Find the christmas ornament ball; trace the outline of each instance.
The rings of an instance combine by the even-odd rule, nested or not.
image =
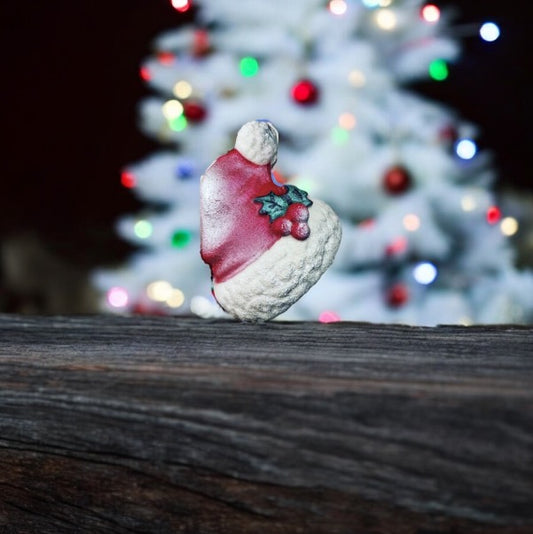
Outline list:
[[[295,103],[300,105],[307,106],[315,104],[318,100],[320,93],[317,85],[312,81],[308,79],[302,79],[294,84],[291,90],[291,95]]]
[[[384,175],[382,183],[385,191],[391,195],[401,194],[407,191],[412,186],[412,179],[410,174],[406,168],[400,165],[395,165],[387,170]]]

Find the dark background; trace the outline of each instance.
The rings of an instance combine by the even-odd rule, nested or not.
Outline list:
[[[3,141],[0,206],[0,240],[29,231],[59,257],[88,269],[104,263],[120,262],[132,250],[114,235],[113,224],[120,214],[137,211],[141,206],[119,182],[120,171],[127,163],[138,160],[161,147],[138,132],[136,107],[140,99],[150,93],[138,76],[139,63],[151,52],[151,42],[162,31],[176,27],[185,17],[173,10],[168,0],[122,0],[100,1],[52,0],[44,2],[1,1],[0,16],[3,63],[2,73]],[[499,176],[498,186],[531,190],[531,115],[529,73],[531,67],[528,20],[525,0],[509,2],[486,0],[482,2],[434,2],[441,6],[457,6],[456,25],[493,20],[501,26],[502,36],[494,43],[485,43],[475,34],[462,40],[464,52],[447,81],[424,83],[415,87],[425,95],[443,102],[480,127],[482,134],[478,141],[481,148],[489,148],[495,155],[494,163]]]

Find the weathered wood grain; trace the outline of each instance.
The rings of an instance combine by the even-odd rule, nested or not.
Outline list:
[[[0,316],[0,533],[122,532],[291,533],[533,533],[533,328],[508,326],[420,328],[349,323],[281,323],[249,324],[226,321],[206,321],[190,318],[52,317]]]

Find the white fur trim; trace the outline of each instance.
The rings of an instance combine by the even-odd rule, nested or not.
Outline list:
[[[279,139],[279,135],[275,127],[270,123],[266,121],[252,121],[243,125],[238,132],[236,137],[235,148],[244,157],[253,163],[260,165],[265,165],[269,163],[273,166],[277,159],[277,154]]]
[[[224,309],[236,318],[246,321],[259,321],[272,319],[285,311],[311,288],[332,263],[339,246],[341,238],[341,227],[338,217],[328,205],[319,200],[314,200],[309,210],[309,219],[310,235],[308,239],[300,241],[288,236],[280,239],[258,259],[227,281],[214,285],[214,292],[217,300]]]

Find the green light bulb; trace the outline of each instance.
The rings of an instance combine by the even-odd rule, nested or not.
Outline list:
[[[240,70],[241,74],[245,77],[253,77],[258,73],[259,69],[259,65],[256,59],[252,57],[245,57],[240,60]]]
[[[441,81],[445,80],[448,76],[449,72],[448,67],[445,61],[440,59],[438,59],[431,62],[429,66],[429,74],[431,78],[437,81]]]
[[[171,243],[174,248],[184,248],[190,241],[192,236],[190,232],[185,230],[178,230],[173,233],[171,239]]]

